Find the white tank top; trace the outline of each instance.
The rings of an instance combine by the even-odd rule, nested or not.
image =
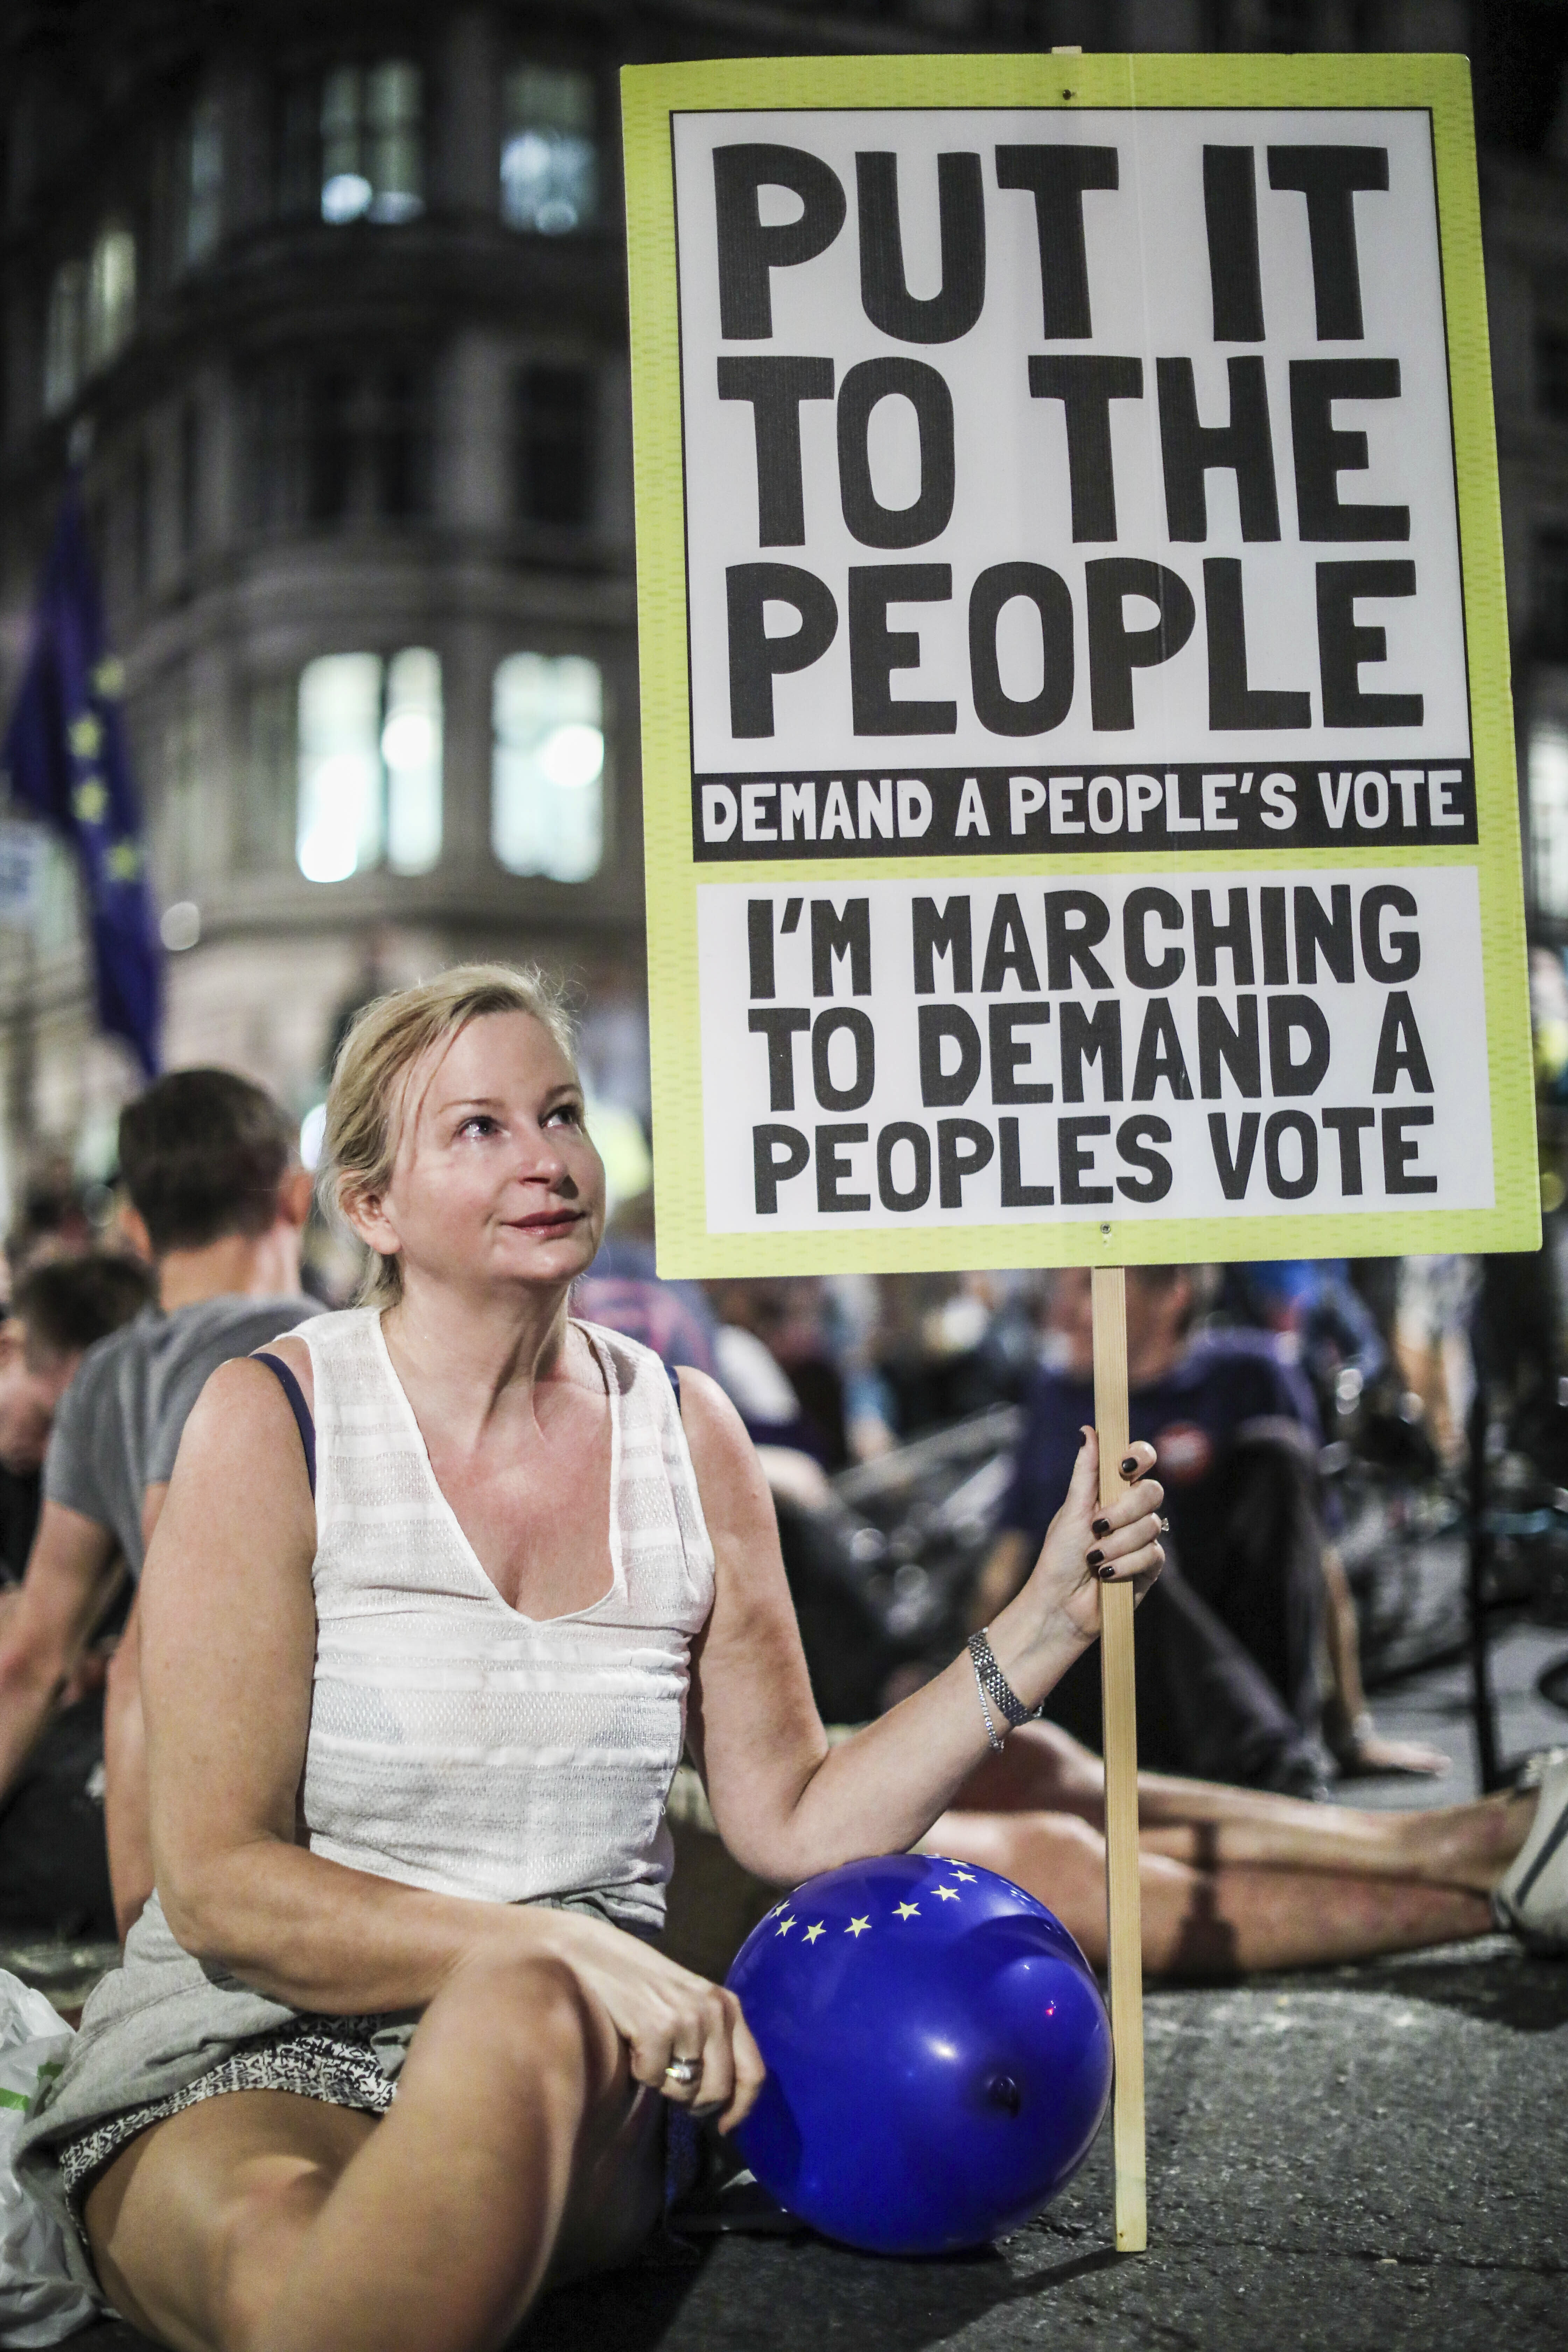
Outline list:
[[[353,1310],[313,1318],[296,1330],[313,1363],[317,1454],[315,1598],[319,1629],[302,1800],[310,1850],[353,1868],[438,1893],[510,1903],[597,1893],[627,1925],[659,1926],[672,1853],[663,1811],[683,1744],[690,1646],[711,1606],[714,1561],[672,1386],[658,1358],[637,1341],[579,1323],[605,1381],[611,1412],[610,1591],[594,1605],[552,1620],[531,1620],[507,1604],[484,1571],[436,1479],[416,1418],[386,1349],[377,1310]]]

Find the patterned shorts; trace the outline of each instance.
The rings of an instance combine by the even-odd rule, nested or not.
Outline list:
[[[79,2228],[82,2202],[99,2176],[130,2141],[157,2123],[211,2097],[236,2091],[281,2091],[380,2116],[388,2110],[395,2093],[395,2081],[384,2072],[372,2047],[373,2038],[389,2021],[378,2015],[338,2018],[312,2016],[247,2042],[178,2092],[115,2115],[58,2149],[62,2181]]]

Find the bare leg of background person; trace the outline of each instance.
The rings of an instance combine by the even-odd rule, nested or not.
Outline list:
[[[233,2093],[191,2107],[133,2141],[89,2195],[85,2217],[99,2276],[117,2309],[175,2352],[477,2352],[504,2344],[542,2284],[626,2259],[654,2222],[660,2206],[656,2097],[632,2081],[619,2036],[564,1968],[538,1962],[477,1963],[455,1974],[426,2011],[401,2075],[395,2104],[382,2121],[282,2093]]]
[[[1141,1840],[1148,1853],[1203,1866],[1232,1865],[1408,1880],[1489,1894],[1523,1843],[1536,1805],[1535,1795],[1493,1797],[1462,1806],[1408,1812],[1373,1812],[1312,1803],[1257,1790],[1144,1772],[1139,1775]],[[988,1757],[962,1790],[955,1811],[1069,1814],[1098,1830],[1103,1824],[1103,1778],[1100,1759],[1057,1727],[1037,1722],[1014,1730],[1001,1752]]]
[[[1205,1977],[1340,1963],[1483,1935],[1491,1927],[1489,1904],[1479,1893],[1409,1879],[1321,1869],[1296,1870],[1179,1860],[1143,1847],[1140,1871],[1144,1967],[1153,1975]],[[1059,1916],[1094,1964],[1102,1965],[1107,1949],[1103,1837],[1085,1822],[1053,1813],[972,1813],[954,1811],[942,1817],[922,1844],[924,1850],[990,1868],[1034,1893]]]
[[[1342,1773],[1352,1778],[1388,1771],[1441,1778],[1449,1769],[1447,1756],[1427,1744],[1386,1738],[1377,1731],[1367,1704],[1360,1670],[1359,1633],[1353,1600],[1340,1554],[1332,1545],[1324,1545],[1321,1554],[1325,1607],[1322,1625],[1332,1685],[1324,1700],[1323,1733]]]

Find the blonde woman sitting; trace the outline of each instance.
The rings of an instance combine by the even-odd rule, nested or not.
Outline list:
[[[23,2137],[26,2175],[79,2221],[98,2290],[142,2330],[182,2352],[468,2352],[501,2344],[544,2284],[631,2256],[660,2214],[664,2101],[739,2120],[763,2072],[737,2001],[657,1949],[669,1854],[663,1807],[684,1743],[701,1769],[720,1831],[741,1863],[782,1884],[921,1838],[989,1748],[970,1656],[831,1753],[811,1698],[765,1484],[737,1416],[711,1381],[688,1373],[679,1400],[655,1355],[568,1317],[568,1290],[599,1245],[604,1183],[560,1012],[534,980],[483,966],[459,971],[370,1006],[343,1046],[327,1108],[327,1153],[337,1200],[379,1265],[363,1307],[321,1318],[214,1376],[188,1425],[142,1584],[144,1691],[157,1890],[87,2013],[68,2067]],[[1099,1574],[1148,1585],[1162,1566],[1150,1449],[1139,1449],[1124,1496],[1098,1525],[1096,1445],[1087,1434],[1071,1490],[1030,1577],[988,1630],[995,1659],[1019,1703],[1032,1707],[1097,1633]]]

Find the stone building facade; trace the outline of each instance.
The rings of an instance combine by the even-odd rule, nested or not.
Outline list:
[[[537,956],[580,989],[590,1080],[603,1099],[647,1117],[630,421],[615,76],[621,62],[682,55],[955,47],[1477,48],[1498,142],[1509,139],[1521,82],[1541,113],[1543,66],[1459,0],[638,0],[253,1],[14,0],[0,27],[4,224],[0,238],[0,699],[9,702],[25,656],[31,589],[68,467],[79,467],[123,670],[167,957],[167,1059],[222,1061],[257,1075],[309,1118],[345,1009],[377,984],[469,955]],[[1543,673],[1526,708],[1563,711],[1563,923],[1568,927],[1568,184],[1549,110],[1526,151],[1489,152],[1486,184],[1510,554],[1521,653]],[[52,852],[31,895],[0,913],[0,1037],[8,1191],[40,1142],[63,1144],[87,1171],[106,1168],[130,1061],[93,1034],[69,867]]]

